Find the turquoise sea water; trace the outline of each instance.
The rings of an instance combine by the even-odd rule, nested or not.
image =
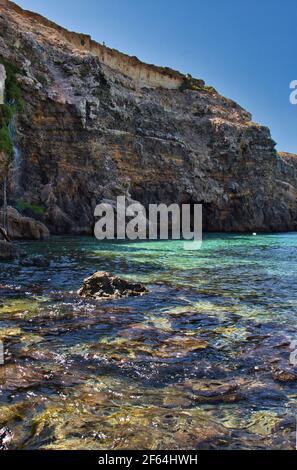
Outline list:
[[[202,250],[185,252],[181,241],[99,243],[95,239],[86,237],[54,237],[48,242],[22,243],[21,247],[28,255],[45,255],[51,263],[48,267],[26,267],[17,263],[0,264],[0,336],[5,346],[5,365],[0,367],[0,426],[7,425],[14,433],[12,448],[97,449],[295,448],[296,383],[294,379],[297,370],[290,362],[291,342],[297,339],[297,234],[266,235],[205,235]],[[143,297],[101,302],[82,299],[75,295],[84,278],[98,270],[104,270],[146,284],[151,292]]]

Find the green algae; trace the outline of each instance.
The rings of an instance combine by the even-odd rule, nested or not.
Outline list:
[[[150,314],[149,316],[148,314],[147,320],[145,324],[152,324],[156,329],[161,330],[167,332],[171,332],[172,330],[172,325],[169,319],[163,316]]]
[[[267,411],[257,411],[251,414],[251,420],[248,425],[249,430],[258,435],[263,436],[271,436],[276,425],[281,422],[281,418],[275,412]]]
[[[17,299],[9,301],[0,306],[0,315],[3,314],[15,315],[28,316],[36,315],[38,311],[38,303],[36,302],[32,299],[28,299],[24,298],[26,299]]]
[[[9,338],[15,337],[19,337],[21,335],[22,331],[20,328],[14,327],[16,328],[1,328],[0,331],[0,340],[3,341]]]

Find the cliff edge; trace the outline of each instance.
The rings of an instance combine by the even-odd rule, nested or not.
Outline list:
[[[145,204],[156,202],[204,203],[204,229],[212,231],[278,231],[297,230],[297,169],[288,156],[277,154],[269,129],[253,122],[250,114],[233,101],[221,96],[201,80],[196,81],[176,71],[147,64],[96,43],[88,36],[70,32],[35,13],[25,11],[11,2],[4,4],[0,2],[0,57],[13,66],[24,104],[14,120],[12,133],[14,153],[10,174],[10,204],[22,203],[25,208],[40,208],[38,216],[54,233],[92,233],[94,207],[104,198],[113,198],[124,193]]]

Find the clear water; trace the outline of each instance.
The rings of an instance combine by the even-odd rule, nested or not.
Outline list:
[[[290,343],[297,338],[297,265],[297,234],[285,234],[247,236],[213,234],[206,235],[201,251],[184,251],[182,242],[100,243],[89,237],[54,237],[48,242],[24,243],[20,246],[27,254],[47,256],[51,263],[49,267],[24,267],[17,263],[0,264],[0,335],[5,347],[5,364],[0,367],[0,428],[7,425],[15,435],[10,448],[27,449],[147,449],[271,448],[290,449],[295,447],[296,383],[294,379],[297,370],[290,362]],[[99,302],[79,298],[76,293],[84,278],[98,270],[108,271],[146,284],[151,293],[138,298]]]

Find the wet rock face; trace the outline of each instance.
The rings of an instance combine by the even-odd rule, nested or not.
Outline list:
[[[55,233],[89,234],[93,232],[95,206],[103,200],[126,194],[143,203],[204,203],[204,229],[212,231],[279,231],[296,230],[297,198],[297,167],[275,151],[275,144],[268,129],[251,121],[251,115],[235,103],[203,87],[197,91],[144,88],[138,89],[135,82],[115,68],[107,67],[100,59],[67,40],[67,36],[49,23],[45,26],[38,17],[31,17],[20,9],[0,7],[0,54],[20,69],[18,79],[27,108],[18,116],[16,138],[22,157],[18,167],[20,186],[16,195],[13,173],[11,177],[11,190],[15,197],[45,207],[43,222]]]
[[[50,235],[49,231],[45,225],[39,221],[31,218],[22,216],[15,208],[9,207],[8,210],[8,234],[11,239],[18,240],[42,240],[48,238]],[[0,218],[4,214],[0,211]]]
[[[116,299],[126,297],[143,295],[149,291],[140,283],[132,283],[106,272],[97,272],[85,280],[82,288],[77,292],[81,297],[97,299]]]

